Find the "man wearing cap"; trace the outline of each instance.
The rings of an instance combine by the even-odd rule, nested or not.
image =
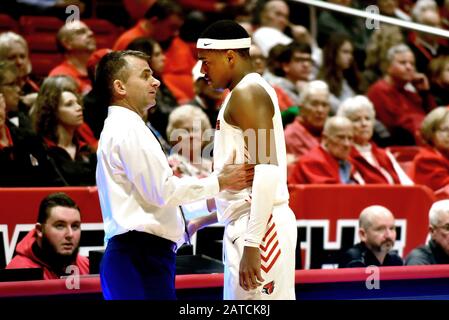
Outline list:
[[[215,198],[218,220],[225,225],[225,233],[223,241],[225,254],[224,299],[255,299],[262,300],[285,299],[295,299],[295,252],[297,232],[295,216],[288,205],[289,194],[287,189],[286,152],[281,116],[275,91],[259,74],[253,71],[249,50],[251,41],[245,29],[233,21],[223,20],[210,25],[197,41],[198,56],[202,63],[201,71],[214,88],[231,89],[219,112],[214,140],[214,169],[222,168],[230,154],[236,153],[236,163],[255,163],[255,173],[252,187],[238,192],[220,192]],[[208,217],[190,222],[196,226],[188,229],[194,231],[212,220]]]

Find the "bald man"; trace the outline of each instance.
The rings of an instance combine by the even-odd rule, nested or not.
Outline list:
[[[77,83],[80,91],[83,95],[88,93],[92,87],[91,81],[88,77],[87,66],[87,62],[90,56],[96,49],[96,41],[92,30],[84,23],[80,21],[76,21],[66,23],[61,27],[57,34],[57,44],[58,48],[64,55],[64,61],[49,72],[49,76],[66,75],[73,78]]]
[[[427,245],[421,246],[412,250],[410,254],[406,257],[405,262],[406,265],[422,265],[445,264],[449,264],[449,199],[445,199],[435,202],[432,206],[429,212],[429,225],[428,227],[430,239]]]
[[[403,265],[403,260],[396,252],[392,251],[396,238],[395,221],[394,217],[390,210],[382,206],[376,205],[365,208],[361,213],[359,219],[359,235],[361,242],[357,244],[344,253],[339,264],[340,268],[376,266],[398,266]]]
[[[351,121],[344,117],[333,116],[327,119],[324,125],[321,144],[313,148],[307,153],[299,158],[299,160],[289,174],[288,180],[290,184],[364,184],[364,181],[360,174],[354,167],[349,160],[350,151],[353,145],[353,126]]]

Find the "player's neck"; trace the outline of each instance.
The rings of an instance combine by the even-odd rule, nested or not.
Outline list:
[[[244,63],[238,68],[236,70],[229,86],[229,90],[233,90],[237,85],[244,77],[250,73],[254,72],[254,71],[251,64],[249,63]]]

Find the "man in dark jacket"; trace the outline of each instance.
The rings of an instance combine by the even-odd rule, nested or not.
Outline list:
[[[34,229],[29,232],[25,237],[17,246],[16,251],[16,255],[7,266],[6,269],[27,268],[43,268],[43,279],[57,279],[63,276],[72,274],[75,266],[78,275],[89,274],[89,260],[85,257],[78,254],[81,231],[80,227],[81,223],[79,208],[73,200],[64,193],[53,193],[44,198],[40,205],[38,219]]]
[[[377,205],[366,207],[361,213],[359,219],[359,234],[361,242],[357,244],[344,253],[339,264],[340,268],[376,266],[398,266],[403,265],[402,259],[396,252],[392,251],[396,237],[395,222],[393,214],[385,207]]]
[[[431,239],[429,240],[428,244],[414,249],[410,253],[406,258],[405,263],[407,265],[422,265],[445,264],[449,264],[449,200],[442,200],[434,203],[429,212],[429,231]]]

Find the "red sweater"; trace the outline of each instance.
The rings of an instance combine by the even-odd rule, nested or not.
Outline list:
[[[338,161],[324,149],[320,146],[317,146],[299,159],[288,178],[288,184],[341,184]],[[354,167],[350,176],[355,180],[354,176],[355,172]]]
[[[378,167],[375,167],[368,162],[358,151],[354,146],[351,151],[350,160],[354,165],[355,169],[360,173],[364,180],[368,184],[388,184],[389,182],[381,172]],[[391,161],[384,150],[378,147],[373,143],[371,143],[371,150],[380,167],[387,171],[393,179],[395,184],[400,184],[400,181]]]
[[[304,155],[308,152],[315,147],[319,146],[320,142],[320,137],[314,135],[302,124],[301,120],[298,116],[292,123],[287,125],[284,131],[285,138],[286,148],[287,153],[295,155],[296,157],[300,157]]]
[[[412,178],[415,183],[425,185],[432,189],[434,192],[449,185],[449,159],[434,148],[426,147],[421,149],[419,153],[415,156],[412,167]]]
[[[414,92],[399,88],[390,84],[386,80],[382,79],[374,83],[368,90],[367,95],[374,105],[376,112],[376,116],[387,128],[391,133],[396,128],[402,128],[409,132],[415,137],[415,141],[419,141],[418,132],[426,113],[436,106],[434,99],[429,93],[422,96]]]
[[[21,240],[17,246],[16,250],[17,254],[11,261],[7,266],[6,269],[31,268],[42,268],[44,272],[44,280],[55,279],[61,278],[52,270],[48,264],[38,258],[34,253],[32,249],[33,244],[36,242],[36,236],[35,229],[33,229]],[[75,264],[79,269],[79,274],[82,275],[89,274],[89,262],[88,258],[80,255],[78,255]]]
[[[48,76],[51,77],[51,76],[64,75],[68,76],[74,79],[78,86],[80,93],[84,95],[88,93],[92,89],[92,85],[90,80],[87,74],[83,74],[76,69],[72,64],[66,60],[54,68],[50,71]]]

